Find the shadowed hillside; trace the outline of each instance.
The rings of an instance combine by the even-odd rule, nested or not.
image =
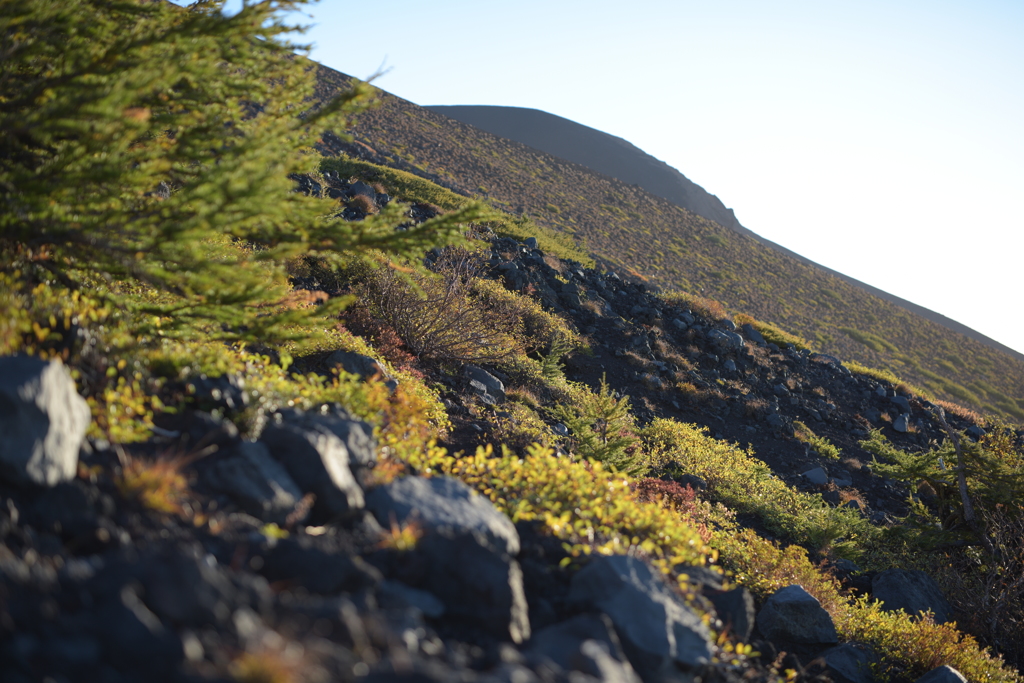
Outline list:
[[[678,289],[720,300],[730,309],[776,324],[811,341],[815,348],[874,367],[886,368],[942,397],[1024,420],[1024,362],[915,314],[808,263],[772,249],[638,187],[452,119],[383,92],[380,105],[362,115],[353,130],[358,143],[345,149],[365,158],[414,170],[458,191],[482,197],[510,211],[527,214],[540,225],[574,235],[607,267],[668,290]],[[346,86],[348,76],[319,66],[321,97]]]

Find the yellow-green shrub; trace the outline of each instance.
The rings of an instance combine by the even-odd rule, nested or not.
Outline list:
[[[940,665],[947,664],[957,669],[971,681],[984,681],[1004,683],[1021,683],[1021,676],[1004,665],[1001,659],[981,649],[973,637],[958,632],[954,624],[936,624],[927,619],[917,619],[900,612],[886,612],[866,599],[850,600],[840,593],[838,583],[811,564],[802,548],[791,546],[783,548],[758,536],[752,530],[727,527],[716,531],[710,544],[719,552],[720,562],[731,571],[734,579],[762,598],[787,585],[800,584],[831,614],[841,641],[861,641],[871,646],[881,655],[882,666],[879,672],[886,679],[912,680]]]
[[[841,450],[835,446],[826,438],[817,436],[807,425],[799,421],[794,421],[793,425],[795,429],[795,438],[800,441],[809,445],[818,455],[832,459],[839,460],[841,456]]]
[[[591,553],[620,554],[632,549],[644,552],[664,571],[679,563],[703,565],[715,555],[695,530],[672,511],[656,503],[638,503],[632,495],[629,477],[609,471],[599,463],[574,462],[567,458],[555,457],[549,448],[534,445],[523,459],[506,451],[496,458],[489,445],[473,454],[457,458],[447,455],[413,459],[411,464],[423,471],[449,474],[463,480],[491,499],[494,504],[514,521],[534,521],[548,533],[565,541],[566,550],[573,557]]]
[[[824,503],[820,495],[801,493],[773,476],[765,463],[755,458],[753,452],[710,437],[705,428],[666,419],[656,419],[640,433],[647,465],[655,472],[693,474],[706,480],[711,497],[723,503],[734,511],[755,514],[772,530],[821,551],[830,550],[842,555],[856,555],[862,542],[875,535],[875,529],[851,509],[833,508]]]
[[[758,320],[748,315],[742,313],[734,315],[734,322],[738,325],[750,324],[755,328],[768,343],[774,343],[780,347],[785,348],[791,346],[800,349],[810,349],[810,344],[805,339],[787,332],[775,325]]]

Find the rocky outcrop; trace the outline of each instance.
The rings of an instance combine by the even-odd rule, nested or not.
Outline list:
[[[614,625],[635,668],[644,677],[661,675],[677,666],[689,669],[709,662],[713,651],[710,633],[698,614],[681,600],[666,583],[662,575],[637,558],[628,556],[599,556],[594,558],[573,578],[569,601],[594,607],[608,615]]]
[[[0,358],[0,475],[14,481],[51,487],[76,476],[79,450],[91,418],[88,406],[78,393],[67,369],[59,360],[45,361],[25,354]]]
[[[872,597],[882,602],[882,609],[888,611],[902,610],[913,615],[920,615],[928,611],[932,612],[936,623],[945,623],[951,620],[952,609],[935,580],[921,570],[888,569],[877,574],[872,581]]]
[[[425,565],[420,587],[441,599],[448,617],[462,619],[497,636],[520,644],[529,638],[530,626],[521,570],[514,557],[520,550],[519,536],[511,522],[488,501],[460,481],[447,477],[407,477],[371,491],[368,498],[368,507],[383,526],[416,525],[424,535],[415,546]]]

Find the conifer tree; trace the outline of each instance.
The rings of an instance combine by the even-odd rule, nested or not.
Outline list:
[[[639,461],[636,452],[639,442],[635,434],[635,425],[630,409],[629,397],[616,398],[614,391],[603,376],[599,391],[595,393],[584,387],[574,401],[556,406],[551,410],[552,415],[563,422],[571,432],[578,453],[586,458],[599,461],[612,466],[615,470],[636,476],[642,474],[645,468]]]
[[[485,210],[477,203],[402,232],[394,229],[407,219],[398,205],[356,224],[333,218],[331,202],[295,192],[288,175],[312,170],[318,160],[309,147],[323,129],[343,130],[346,120],[373,102],[373,89],[365,83],[321,107],[311,108],[312,63],[296,55],[281,14],[304,4],[296,0],[247,0],[236,15],[223,14],[224,0],[205,0],[184,9],[160,0],[0,0],[0,269],[25,288],[45,279],[104,297],[136,317],[139,332],[187,337],[198,332],[225,339],[268,341],[305,335],[318,317],[337,309],[341,302],[294,310],[279,305],[289,291],[284,261],[303,255],[332,255],[375,248],[394,254],[411,254],[451,238],[463,223],[480,218]]]

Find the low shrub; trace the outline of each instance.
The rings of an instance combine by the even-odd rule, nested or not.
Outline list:
[[[522,459],[504,450],[498,457],[489,446],[471,455],[456,458],[448,455],[414,459],[411,464],[428,473],[445,473],[461,479],[487,497],[514,522],[536,522],[543,531],[564,541],[564,549],[573,558],[595,553],[610,555],[636,551],[647,556],[666,573],[679,564],[704,565],[716,556],[696,530],[676,513],[655,502],[639,502],[631,492],[632,479],[612,471],[599,462],[575,462],[565,457],[555,457],[551,449],[534,445]]]
[[[640,456],[635,421],[629,409],[629,397],[616,398],[615,393],[602,376],[600,388],[595,393],[583,384],[569,383],[567,388],[572,401],[557,404],[550,411],[551,415],[565,424],[569,429],[575,452],[584,458],[601,462],[615,470],[633,475],[641,474],[645,469]]]
[[[735,512],[755,514],[773,532],[809,546],[815,551],[856,557],[864,543],[877,535],[875,529],[853,510],[828,506],[819,495],[800,493],[772,475],[769,466],[755,458],[752,451],[710,437],[705,428],[666,419],[657,419],[640,432],[646,465],[654,472],[666,475],[694,474],[707,481],[710,499],[719,501]]]
[[[717,301],[681,291],[662,293],[661,298],[671,305],[687,309],[696,314],[713,321],[725,320],[729,316],[722,304]]]
[[[779,327],[770,323],[765,323],[745,314],[738,314],[734,316],[734,322],[738,325],[750,324],[759,332],[766,342],[775,344],[781,348],[787,348],[792,347],[803,350],[811,348],[810,343],[798,336],[789,333],[783,330]]]
[[[373,314],[397,332],[405,344],[416,357],[438,362],[459,364],[493,362],[515,352],[517,345],[514,336],[506,331],[515,322],[507,311],[486,311],[470,296],[472,284],[458,272],[439,274],[416,272],[406,276],[386,267],[373,273],[362,286],[361,291]]]
[[[817,436],[807,425],[800,421],[794,421],[793,424],[795,431],[794,435],[796,439],[809,445],[818,455],[835,460],[841,460],[841,450],[835,446],[826,438]]]

